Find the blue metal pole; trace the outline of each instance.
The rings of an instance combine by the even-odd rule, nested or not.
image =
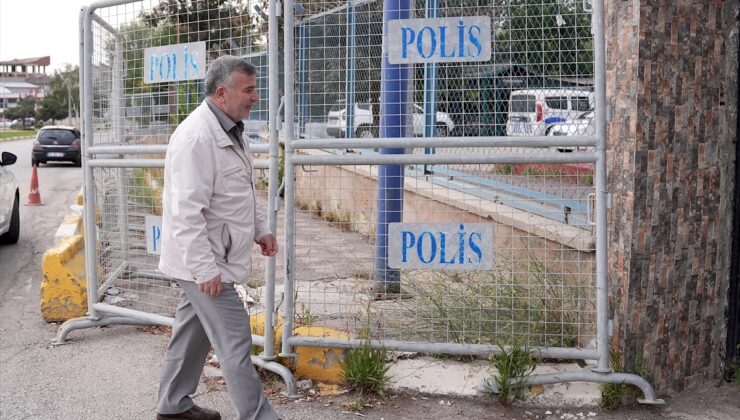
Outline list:
[[[349,0],[346,12],[346,22],[348,30],[346,41],[346,84],[345,99],[346,118],[345,137],[349,139],[354,137],[355,132],[354,127],[355,101],[355,21],[353,0]]]
[[[424,138],[436,136],[436,63],[424,64],[425,90],[424,108],[425,118]],[[438,0],[426,0],[426,18],[436,18],[438,14]],[[435,148],[428,147],[424,149],[424,154],[435,154]],[[424,174],[432,174],[431,165],[424,165]]]
[[[389,293],[400,293],[400,272],[388,267],[388,224],[402,221],[403,212],[403,187],[404,167],[400,165],[381,165],[379,169],[378,184],[375,268],[375,275],[379,291]],[[405,137],[407,112],[409,65],[394,65],[389,63],[387,51],[383,51],[381,77],[381,105],[380,138],[392,138]],[[384,0],[384,33],[388,33],[388,21],[410,18],[410,0]],[[380,148],[380,154],[404,154],[404,148]]]

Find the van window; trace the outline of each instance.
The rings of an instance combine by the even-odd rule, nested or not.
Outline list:
[[[545,101],[548,107],[552,109],[563,110],[568,110],[568,97],[545,97]]]
[[[591,104],[588,97],[573,97],[572,100],[572,109],[576,111],[589,111],[591,108]]]
[[[511,97],[510,104],[510,108],[509,112],[518,113],[532,113],[536,112],[536,100],[535,96],[531,95],[517,95]]]

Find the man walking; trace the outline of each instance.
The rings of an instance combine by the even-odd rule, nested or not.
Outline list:
[[[196,391],[208,352],[213,347],[219,360],[230,395],[237,409],[239,419],[277,419],[276,414],[268,400],[264,397],[258,375],[250,360],[251,338],[248,315],[234,287],[234,283],[247,282],[251,269],[251,250],[255,242],[260,244],[262,255],[273,256],[277,254],[277,243],[257,205],[253,185],[253,165],[247,146],[243,141],[243,119],[248,118],[252,106],[260,99],[256,89],[256,68],[243,59],[231,56],[221,56],[210,64],[205,80],[206,100],[179,125],[171,137],[166,155],[163,199],[162,246],[159,268],[162,273],[176,278],[182,290],[181,300],[177,308],[172,336],[164,362],[157,409],[157,419],[221,419],[219,412],[196,406],[190,395]]]

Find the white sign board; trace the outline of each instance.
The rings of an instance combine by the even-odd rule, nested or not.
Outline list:
[[[153,83],[200,79],[205,78],[206,70],[206,47],[205,42],[193,42],[191,43],[175,44],[171,45],[149,48],[144,49],[144,82],[148,84]]]
[[[478,271],[491,270],[493,266],[493,224],[458,223],[448,224],[422,223],[390,223],[388,233],[388,264],[390,268],[401,269],[416,269],[458,271]]]
[[[158,216],[145,216],[146,236],[146,241],[147,253],[151,255],[161,255],[161,234],[162,218]]]
[[[489,61],[491,57],[491,29],[490,16],[473,16],[426,19],[413,19],[393,20],[388,22],[388,31],[384,37],[388,54],[390,64],[434,63],[447,62],[470,62]]]

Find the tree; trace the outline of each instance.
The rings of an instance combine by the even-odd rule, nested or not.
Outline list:
[[[42,120],[60,120],[68,117],[70,105],[75,110],[79,110],[79,88],[78,67],[68,65],[62,70],[57,70],[49,81],[49,89],[47,94],[40,102],[40,107],[38,113],[38,117]]]
[[[27,118],[36,117],[36,105],[37,101],[35,97],[31,96],[27,96],[21,99],[20,99],[16,106],[7,109],[4,114],[7,119],[19,119],[23,120]]]
[[[593,38],[591,34],[591,13],[583,10],[581,2],[577,1],[551,0],[510,0],[502,11],[500,31],[496,37],[494,59],[499,62],[507,62],[526,65],[529,71],[550,76],[583,77],[593,77]]]

